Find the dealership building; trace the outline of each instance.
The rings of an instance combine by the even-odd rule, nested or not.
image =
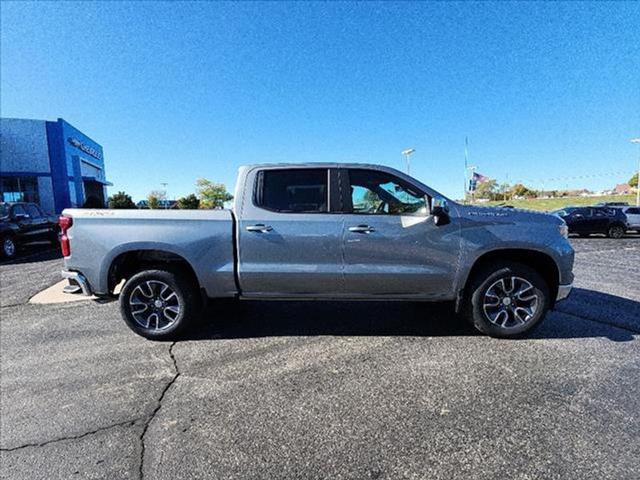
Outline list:
[[[38,203],[45,211],[58,213],[67,207],[104,206],[107,197],[106,188],[110,184],[106,179],[102,146],[61,118],[56,121],[6,118],[0,118],[0,201],[21,201]]]

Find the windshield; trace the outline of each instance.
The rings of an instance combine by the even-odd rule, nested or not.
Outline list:
[[[0,203],[0,217],[5,217],[9,215],[9,206],[5,203]]]

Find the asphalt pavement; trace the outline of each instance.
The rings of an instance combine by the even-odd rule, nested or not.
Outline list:
[[[498,340],[479,335],[455,318],[447,306],[387,302],[223,302],[210,306],[197,332],[177,343],[150,342],[131,333],[120,318],[116,303],[77,302],[51,305],[28,304],[29,297],[59,280],[61,261],[55,252],[45,252],[0,266],[0,477],[8,479],[128,478],[163,479],[227,478],[436,479],[554,478],[571,479],[638,479],[640,465],[640,236],[617,240],[600,238],[572,239],[576,250],[576,288],[529,338],[514,341]]]

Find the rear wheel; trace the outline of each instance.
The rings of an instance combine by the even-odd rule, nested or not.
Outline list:
[[[16,256],[17,250],[17,245],[12,237],[6,237],[2,239],[2,255],[6,258],[12,258]]]
[[[491,336],[503,338],[513,338],[521,336],[539,324],[545,316],[550,306],[550,299],[549,288],[544,279],[533,269],[525,265],[513,262],[508,262],[485,269],[478,273],[472,280],[467,294],[465,316],[476,329]]]
[[[624,236],[625,230],[622,226],[618,225],[614,225],[609,228],[607,233],[608,237],[616,239],[620,239]]]
[[[177,338],[193,322],[200,312],[200,303],[196,286],[191,283],[184,275],[176,271],[156,269],[140,272],[128,279],[120,294],[120,308],[122,316],[126,323],[133,331],[142,336],[150,339],[163,340]]]

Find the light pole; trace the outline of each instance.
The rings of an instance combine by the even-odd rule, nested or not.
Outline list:
[[[168,183],[164,182],[160,184],[163,187],[164,191],[164,204],[165,202],[164,208],[166,209],[168,208],[167,201],[168,203],[168,198],[167,189]]]
[[[404,150],[400,153],[405,157],[406,161],[407,169],[407,174],[410,174],[410,157],[415,151],[415,149],[411,148]]]
[[[638,160],[637,182],[636,189],[636,206],[640,207],[640,151],[639,149]],[[636,138],[630,139],[631,143],[636,144],[640,146],[640,137]]]

